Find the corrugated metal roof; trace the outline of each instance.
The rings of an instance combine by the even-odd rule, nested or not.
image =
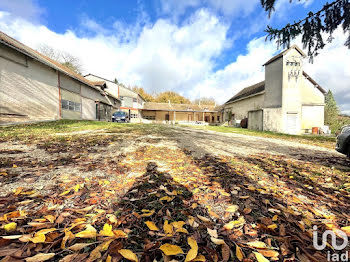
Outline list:
[[[260,82],[251,86],[247,87],[243,89],[230,99],[228,100],[225,104],[236,101],[243,98],[259,93],[265,90],[265,81],[261,81],[263,82]]]

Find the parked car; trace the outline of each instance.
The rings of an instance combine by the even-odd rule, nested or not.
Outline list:
[[[114,113],[113,112],[112,118],[112,122],[122,122],[126,123],[129,122],[129,118],[127,113],[123,111],[118,111]]]
[[[336,150],[341,153],[347,155],[350,159],[350,125],[346,126],[344,126],[341,130],[340,134],[337,137],[337,139]]]

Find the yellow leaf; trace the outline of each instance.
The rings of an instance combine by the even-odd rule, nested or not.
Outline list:
[[[25,259],[26,262],[40,262],[48,260],[55,256],[55,253],[39,253],[35,255],[36,256],[30,257]]]
[[[197,215],[198,218],[204,222],[209,222],[212,221],[208,218],[204,217],[200,215]]]
[[[145,213],[140,216],[142,217],[147,217],[152,216],[155,212],[154,208],[153,210],[149,211],[150,210],[142,210],[142,212]]]
[[[279,256],[279,253],[277,251],[271,250],[258,250],[259,253],[266,257],[273,257],[275,258]]]
[[[228,223],[224,225],[224,228],[228,230],[230,230],[234,228],[235,227],[239,227],[243,225],[244,225],[245,221],[244,217],[242,216],[238,218],[238,220],[232,221],[231,221]]]
[[[218,238],[218,234],[216,229],[213,230],[209,228],[207,228],[207,230],[210,236],[214,238]]]
[[[230,207],[229,205],[225,211],[227,212],[234,213],[238,211],[239,207],[238,205],[230,205]]]
[[[256,258],[258,261],[259,262],[271,262],[267,259],[261,254],[257,252],[252,252],[255,254]]]
[[[164,253],[164,254],[168,256],[173,255],[182,254],[184,253],[180,246],[170,244],[166,243],[168,244],[164,244],[158,248]]]
[[[163,226],[164,232],[168,235],[173,235],[173,226],[167,222],[169,221],[167,220],[166,220]]]
[[[112,241],[113,243],[114,239],[111,239],[105,242],[100,245],[101,249],[101,251],[106,251],[111,243]]]
[[[81,250],[82,249],[90,245],[92,245],[92,243],[76,243],[78,244],[74,244],[73,246],[68,247],[68,249],[76,252]]]
[[[150,230],[155,231],[159,231],[159,228],[151,221],[145,221],[145,223]]]
[[[80,184],[78,184],[74,187],[74,191],[77,192],[78,192],[80,188]]]
[[[173,200],[175,198],[173,197],[165,196],[159,199],[161,201],[165,201],[169,202]]]
[[[221,239],[216,239],[218,238],[211,237],[211,241],[217,245],[221,245],[225,244],[225,241]]]
[[[205,262],[206,260],[204,256],[203,255],[199,255],[193,260],[191,261],[196,262]]]
[[[128,236],[126,233],[121,230],[115,230],[113,231],[115,238],[127,238]]]
[[[185,262],[191,261],[197,257],[198,251],[198,245],[195,239],[191,237],[188,237],[188,244],[189,244],[191,248],[186,256]]]
[[[138,258],[137,258],[136,254],[134,254],[131,250],[125,249],[121,249],[117,251],[125,258],[131,261],[133,261],[138,262]]]
[[[112,225],[107,224],[106,222],[103,227],[103,231],[102,229],[99,234],[101,236],[114,236],[113,232],[112,231]]]
[[[105,261],[106,262],[112,262],[112,257],[109,255],[108,255]]]
[[[74,234],[71,231],[67,230],[65,231],[65,235],[62,240],[61,245],[61,249],[65,249],[65,246],[67,241],[75,238]]]
[[[264,242],[258,241],[251,241],[253,242],[248,242],[247,245],[248,245],[255,248],[266,248],[266,244]]]
[[[272,224],[268,226],[268,228],[273,230],[277,228],[278,226],[276,224]]]
[[[345,232],[349,237],[350,235],[350,226],[345,226],[347,227],[342,227],[341,230]]]
[[[6,232],[12,232],[16,230],[17,224],[18,223],[12,222],[10,223],[9,223],[3,226],[3,228],[4,228]]]
[[[50,223],[54,223],[55,221],[55,217],[52,215],[48,215],[43,217],[46,218]]]
[[[243,253],[240,247],[236,245],[236,257],[240,260],[238,261],[242,261],[244,257]]]
[[[76,237],[83,238],[95,238],[96,236],[96,229],[89,224],[86,225],[86,230],[80,232],[75,235]]]
[[[273,223],[274,222],[278,220],[278,215],[274,215],[274,217],[272,219]]]
[[[36,235],[32,238],[30,238],[28,239],[34,243],[44,243],[46,239],[45,235],[43,234],[39,234],[41,235]]]
[[[183,227],[186,223],[183,221],[174,221],[176,222],[172,222],[171,224],[176,230],[174,231],[178,232],[187,233],[189,232],[184,228]]]
[[[47,229],[43,229],[35,233],[35,236],[42,235],[46,235],[46,234],[54,231],[58,229],[55,228],[51,228]]]
[[[10,236],[2,236],[3,239],[13,240],[14,239],[18,239],[24,236],[22,235],[12,235]]]
[[[17,168],[18,166],[15,164],[13,164],[13,168]]]
[[[69,190],[71,189],[67,190],[61,193],[59,196],[63,196],[69,193],[71,190]]]

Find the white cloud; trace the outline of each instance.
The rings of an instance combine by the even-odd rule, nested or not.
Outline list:
[[[17,16],[20,17],[33,21],[38,21],[40,17],[44,12],[44,9],[42,8],[38,5],[36,0],[1,0],[0,3],[0,11],[5,11]]]
[[[252,39],[244,50],[240,50],[241,54],[226,65],[223,69],[215,70],[216,61],[227,47],[229,41],[227,35],[229,25],[205,9],[200,9],[180,25],[166,19],[159,19],[152,25],[146,18],[139,18],[136,25],[123,26],[120,22],[116,21],[113,29],[103,30],[97,34],[84,34],[84,29],[92,32],[102,26],[92,20],[75,31],[69,30],[62,34],[56,33],[41,25],[37,25],[7,13],[0,12],[0,30],[6,33],[31,47],[37,48],[43,43],[69,52],[79,57],[83,63],[86,73],[93,73],[111,79],[115,77],[126,84],[143,86],[149,91],[156,91],[173,90],[194,99],[200,96],[211,96],[221,103],[226,101],[241,89],[264,79],[264,69],[261,65],[277,52],[274,42],[265,42],[265,38]],[[314,64],[306,63],[305,69],[323,88],[332,90],[343,112],[350,112],[350,53],[344,44],[346,38],[340,29],[334,33],[335,40],[324,49],[315,59]]]

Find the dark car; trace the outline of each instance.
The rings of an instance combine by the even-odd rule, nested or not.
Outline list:
[[[114,113],[113,112],[112,118],[112,122],[125,122],[123,123],[129,122],[128,114],[126,112],[122,111],[118,111]]]
[[[341,132],[337,137],[337,139],[336,150],[341,153],[347,155],[350,159],[350,125],[342,128]]]

